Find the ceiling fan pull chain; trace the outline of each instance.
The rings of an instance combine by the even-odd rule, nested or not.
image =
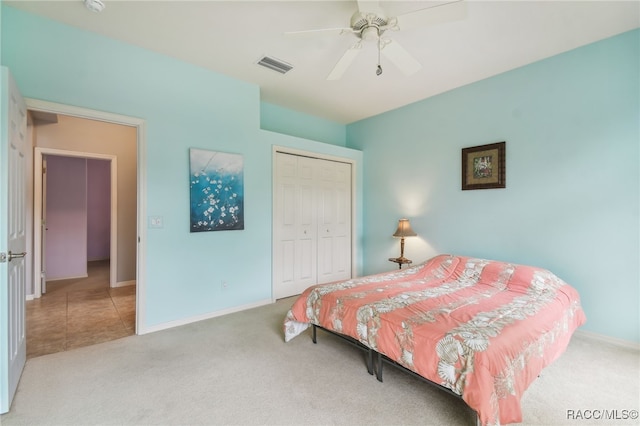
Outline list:
[[[378,62],[376,70],[376,75],[379,76],[381,75],[383,71],[381,66],[380,63],[380,57],[381,45],[382,41],[380,38],[378,41]]]

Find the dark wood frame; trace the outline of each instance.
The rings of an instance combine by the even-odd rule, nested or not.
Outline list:
[[[462,190],[501,188],[506,188],[506,141],[496,143],[465,148],[462,149]],[[491,175],[487,177],[474,177],[472,168],[473,166],[473,159],[482,156],[491,156],[492,160]],[[494,161],[493,157],[498,159]]]

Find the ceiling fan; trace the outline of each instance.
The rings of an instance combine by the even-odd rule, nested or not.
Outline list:
[[[380,62],[380,54],[384,56],[407,76],[415,73],[422,68],[421,64],[414,58],[396,41],[382,36],[387,31],[398,31],[421,26],[428,26],[462,19],[466,18],[466,2],[462,0],[457,0],[441,3],[393,17],[389,17],[381,7],[378,1],[368,0],[357,0],[358,10],[351,16],[350,27],[340,28],[326,28],[322,29],[287,32],[288,35],[328,32],[348,33],[357,36],[357,41],[343,55],[328,75],[327,80],[339,80],[344,73],[361,51],[365,43],[376,43],[378,51],[378,61],[375,74],[381,75],[383,71]]]

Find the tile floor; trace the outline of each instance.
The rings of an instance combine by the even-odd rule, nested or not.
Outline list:
[[[112,340],[135,334],[136,287],[132,286],[113,288],[109,288],[109,260],[105,261],[88,262],[88,278],[55,281],[47,283],[47,293],[40,298],[26,302],[27,350],[27,358],[30,358]]]

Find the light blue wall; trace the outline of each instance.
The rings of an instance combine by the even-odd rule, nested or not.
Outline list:
[[[399,255],[399,243],[391,237],[398,219],[407,216],[420,238],[407,239],[406,256],[417,261],[448,252],[547,267],[579,290],[588,318],[585,330],[635,342],[639,341],[640,272],[639,229],[640,62],[638,29],[543,61],[347,126],[348,146],[362,150],[365,158],[364,241],[365,274],[392,268],[386,258]],[[461,148],[506,140],[506,189],[461,191]]]
[[[272,145],[288,146],[361,160],[361,153],[346,148],[260,130],[259,88],[155,53],[19,11],[5,5],[2,11],[2,64],[8,66],[24,96],[141,118],[146,121],[147,138],[146,155],[146,196],[147,216],[163,216],[163,229],[147,229],[146,286],[147,291],[145,328],[207,315],[219,311],[271,299]],[[188,151],[190,147],[238,153],[244,156],[245,206],[245,230],[189,234]],[[228,282],[228,288],[222,289],[222,281]],[[362,188],[356,190],[362,198]]]
[[[268,103],[262,101],[260,110],[261,124],[262,129],[318,141],[341,146],[346,146],[346,126],[338,123]]]
[[[550,269],[579,289],[588,315],[586,330],[639,342],[640,271],[639,187],[639,31],[627,33],[346,127],[345,145],[356,150],[343,149],[343,126],[260,102],[258,87],[128,45],[46,20],[3,5],[1,13],[2,64],[10,68],[24,96],[138,117],[147,123],[147,215],[164,217],[164,229],[147,229],[147,328],[271,298],[271,156],[272,144],[354,158],[367,192],[357,187],[357,215],[364,213],[364,221],[357,220],[359,259],[367,259],[364,274],[394,268],[386,259],[398,255],[399,243],[391,237],[398,218],[408,216],[420,237],[407,240],[407,256],[418,261],[444,251],[538,265]],[[194,147],[240,153],[245,159],[246,230],[192,234],[188,233],[188,147]],[[507,140],[507,188],[500,190],[460,191],[460,148]],[[230,282],[229,289],[221,291],[221,280]]]

